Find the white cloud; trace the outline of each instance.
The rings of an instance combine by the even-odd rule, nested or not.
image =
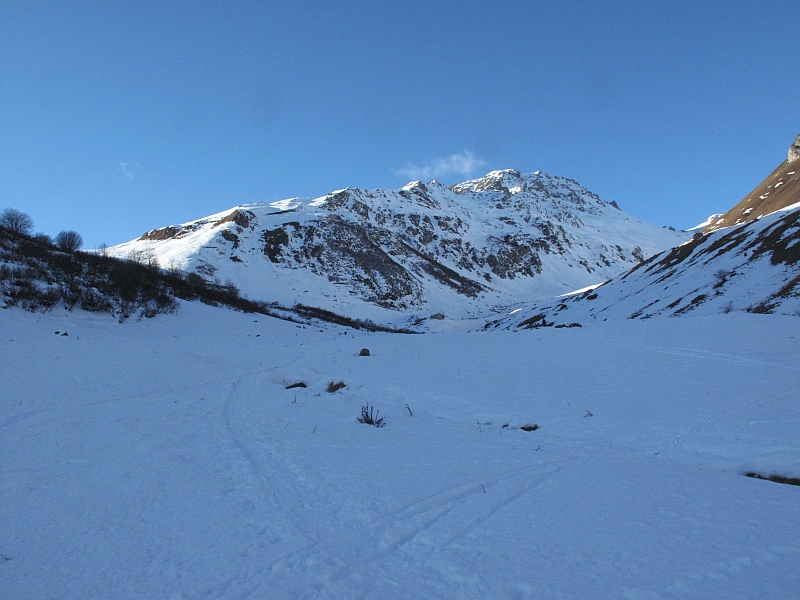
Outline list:
[[[470,151],[464,150],[463,152],[444,158],[440,158],[429,161],[424,167],[410,164],[403,168],[393,170],[396,174],[404,176],[411,180],[419,180],[426,181],[439,178],[445,178],[451,175],[456,175],[467,177],[473,174],[477,168],[484,166],[486,162]]]

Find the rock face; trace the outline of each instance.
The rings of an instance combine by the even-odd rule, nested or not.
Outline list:
[[[657,252],[683,242],[690,234],[671,231],[638,220],[569,179],[505,169],[447,188],[437,182],[413,182],[398,190],[343,189],[315,199],[291,199],[273,203],[242,206],[194,222],[156,229],[133,241],[108,250],[119,257],[147,251],[164,267],[176,267],[234,283],[251,298],[289,303],[298,302],[341,312],[362,314],[368,307],[428,315],[437,311],[456,319],[517,300],[552,296],[606,280]]]
[[[718,229],[748,222],[800,202],[800,163],[794,162],[800,154],[800,135],[789,149],[788,159],[780,165],[748,195],[731,209],[708,224],[703,229],[704,234]]]
[[[789,148],[787,161],[791,163],[799,158],[800,158],[800,135],[798,135],[790,148]]]

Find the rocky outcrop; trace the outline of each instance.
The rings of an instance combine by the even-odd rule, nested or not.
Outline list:
[[[787,161],[791,163],[799,158],[800,158],[800,135],[798,135],[795,140],[793,144],[789,148]]]

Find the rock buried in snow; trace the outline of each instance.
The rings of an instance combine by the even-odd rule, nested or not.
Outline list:
[[[286,386],[285,389],[302,388],[307,388],[307,384],[304,382],[300,381]]]
[[[540,427],[536,424],[527,424],[520,427],[523,431],[534,431],[538,429]]]
[[[336,382],[331,381],[328,385],[326,389],[328,393],[334,393],[341,389],[345,388],[346,384],[342,381]]]
[[[359,356],[370,356],[370,352],[369,349],[365,348],[364,348],[360,350]]]
[[[767,476],[763,475],[753,472],[746,472],[745,475],[752,478],[770,481],[777,483],[800,486],[800,478],[785,477],[773,474]]]

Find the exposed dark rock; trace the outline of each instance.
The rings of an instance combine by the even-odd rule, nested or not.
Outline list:
[[[238,209],[233,211],[228,215],[217,223],[218,226],[230,222],[232,222],[244,229],[249,228],[251,221],[255,219],[255,215],[252,212]]]
[[[233,247],[234,249],[238,248],[240,243],[239,236],[229,230],[225,229],[226,230],[222,230],[220,234],[224,239],[233,243]]]
[[[177,227],[170,226],[150,231],[142,235],[138,240],[146,240],[157,241],[171,239],[179,236],[183,230]]]

